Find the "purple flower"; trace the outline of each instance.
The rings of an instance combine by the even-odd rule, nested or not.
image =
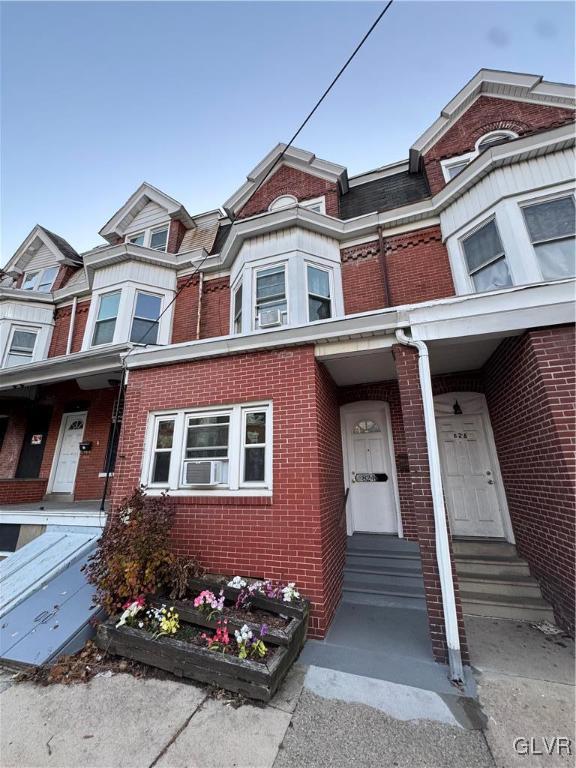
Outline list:
[[[260,636],[261,638],[265,636],[268,632],[268,628],[269,629],[267,624],[263,623],[260,628]]]

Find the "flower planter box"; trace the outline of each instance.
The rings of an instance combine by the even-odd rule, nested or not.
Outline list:
[[[154,637],[148,632],[129,626],[116,627],[119,617],[114,617],[98,627],[96,643],[102,650],[154,666],[179,676],[214,685],[266,702],[272,698],[301,650],[307,633],[309,605],[305,600],[296,605],[256,595],[251,599],[252,605],[275,614],[289,617],[285,628],[270,627],[265,639],[266,645],[274,651],[265,661],[256,661],[218,652],[169,636]],[[194,608],[191,601],[171,601],[165,598],[156,598],[153,602],[157,604],[162,602],[175,608],[182,622],[200,627],[215,628],[218,616],[211,620],[203,613]],[[240,628],[244,623],[257,632],[261,625],[226,616],[230,629]],[[222,586],[204,580],[197,580],[198,591],[212,588],[217,593]],[[238,590],[224,587],[224,594],[231,600],[236,600]]]

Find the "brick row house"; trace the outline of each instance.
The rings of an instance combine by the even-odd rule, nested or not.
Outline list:
[[[168,491],[176,506],[175,549],[196,555],[211,571],[293,580],[312,601],[311,635],[323,638],[341,598],[427,609],[434,658],[450,662],[454,675],[467,655],[463,613],[550,619],[574,631],[574,88],[529,75],[481,69],[410,148],[408,159],[349,178],[345,167],[294,147],[276,146],[220,209],[198,214],[144,182],[99,232],[105,243],[84,254],[44,227],[36,226],[5,267],[0,289],[0,497],[4,550],[15,549],[29,526],[103,523],[98,501],[106,491],[109,510],[142,483],[150,496]],[[419,561],[405,570],[404,545]]]

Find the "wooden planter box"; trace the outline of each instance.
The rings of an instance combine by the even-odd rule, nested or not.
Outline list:
[[[118,617],[114,617],[98,627],[96,643],[102,650],[154,666],[174,674],[241,693],[251,698],[267,702],[273,697],[301,649],[306,636],[308,621],[308,605],[305,601],[297,606],[259,596],[250,601],[255,607],[263,608],[273,613],[290,617],[285,629],[271,628],[265,638],[266,645],[275,647],[273,655],[265,663],[221,653],[164,635],[155,639],[147,632],[127,626],[116,628]],[[158,598],[156,602],[174,606],[182,621],[202,627],[215,628],[217,619],[209,620],[206,615],[193,608],[191,603]],[[229,626],[232,630],[246,623],[253,629],[259,629],[260,625],[227,617]],[[199,580],[197,589],[221,589],[217,584]],[[225,588],[225,595],[234,601],[238,590]]]

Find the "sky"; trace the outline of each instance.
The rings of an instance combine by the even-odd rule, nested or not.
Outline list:
[[[4,265],[37,222],[58,233],[81,252],[103,242],[97,232],[144,179],[183,203],[191,214],[218,208],[244,181],[247,174],[280,140],[287,142],[386,3],[382,2],[134,2],[2,2],[1,7],[1,90],[0,263]],[[295,144],[323,158],[346,166],[350,175],[406,158],[410,146],[438,116],[442,108],[481,67],[533,73],[558,82],[574,82],[574,5],[570,2],[448,2],[396,0]]]

